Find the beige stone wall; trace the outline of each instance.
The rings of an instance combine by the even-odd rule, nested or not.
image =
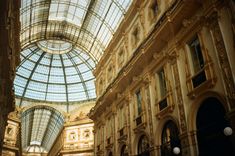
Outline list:
[[[4,136],[3,146],[2,155],[5,156],[10,156],[19,155],[21,151],[20,148],[20,122],[19,117],[17,111],[13,111],[15,112],[11,112],[8,116],[7,124]]]
[[[202,101],[209,97],[215,97],[223,104],[230,117],[233,128],[234,126],[234,102],[235,98],[234,71],[235,68],[233,59],[235,49],[234,40],[234,25],[229,4],[221,1],[212,1],[200,2],[195,0],[185,1],[164,1],[158,0],[158,11],[154,17],[151,9],[154,1],[137,1],[133,4],[119,30],[103,56],[94,73],[96,77],[97,99],[96,105],[90,112],[89,117],[94,120],[95,144],[95,155],[107,155],[111,152],[115,155],[119,155],[123,145],[127,146],[127,152],[131,155],[137,155],[137,146],[139,138],[143,135],[147,136],[150,146],[151,155],[160,155],[161,137],[162,130],[166,122],[170,120],[174,122],[179,129],[182,147],[182,155],[198,155],[196,135],[196,115]],[[204,64],[203,68],[196,71],[190,51],[190,44],[196,38],[198,38],[203,56]],[[162,89],[160,83],[161,79],[158,73],[164,69],[165,91],[166,91],[163,97]],[[138,111],[138,104],[137,93],[139,92],[141,96],[141,103],[142,109],[140,114]],[[198,75],[203,76],[205,80],[197,84],[196,80]],[[167,102],[167,106],[164,106],[164,102]]]

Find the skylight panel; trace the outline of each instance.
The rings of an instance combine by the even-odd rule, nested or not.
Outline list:
[[[21,52],[21,56],[27,57],[28,55],[29,57],[29,53],[30,54],[36,49],[32,49],[32,50],[28,48],[28,49],[25,50]]]
[[[39,82],[31,81],[30,80],[28,87],[28,89],[35,90],[37,87],[37,90],[44,92],[45,92],[46,88],[47,85]]]
[[[68,4],[64,4],[60,3],[57,11],[57,18],[65,19],[66,17],[69,5]]]
[[[68,95],[70,97],[68,98],[72,100],[70,101],[77,101],[77,99],[84,100],[88,99],[87,98],[86,94],[84,93],[86,92],[80,92],[78,93],[72,93]]]
[[[49,63],[47,66],[39,64],[38,63],[36,71],[34,72],[42,75],[45,77],[47,77],[46,74],[47,76],[50,70],[50,68]]]
[[[41,99],[45,97],[45,92],[40,92],[29,89],[27,89],[25,93],[25,97],[28,98],[30,98],[37,99],[37,100]]]
[[[23,70],[26,69],[30,71],[30,73],[35,66],[35,63],[30,60],[27,60],[19,67],[18,71],[21,72],[20,70],[21,70],[20,68],[22,68],[22,70]],[[28,72],[26,71],[24,71],[24,72]]]
[[[91,59],[87,60],[87,63],[93,68],[95,68],[95,62],[90,58]]]
[[[68,14],[68,18],[72,20],[74,19],[75,15],[75,13],[77,6],[73,5],[70,5],[69,7]]]
[[[29,6],[31,4],[31,0],[21,0],[21,6],[24,7]]]
[[[28,59],[33,62],[37,62],[40,57],[40,55],[36,54],[34,55],[33,55]],[[36,52],[41,53],[39,51]]]
[[[60,94],[65,93],[65,87],[66,86],[62,85],[48,84],[48,88],[49,92],[47,93],[59,93]]]
[[[70,59],[67,59],[63,58],[63,61],[65,68],[73,67],[73,64]]]
[[[88,6],[91,0],[71,0],[71,2],[78,3],[80,5],[85,8],[88,8]],[[78,2],[76,2],[76,1],[77,1]]]
[[[119,24],[121,16],[122,18],[122,13],[120,9],[121,8],[116,7],[118,6],[112,5],[112,8],[109,12],[106,19],[105,20],[108,24],[109,22],[109,24],[113,30],[117,30],[116,29]]]
[[[74,75],[78,75],[77,70],[73,67],[67,67],[66,69],[65,67],[65,72],[68,77],[70,77],[70,75]],[[77,74],[75,74],[75,73],[76,73]]]
[[[93,15],[92,15],[88,18],[90,18],[89,23],[86,29],[92,34],[95,35],[98,33],[99,29],[102,24],[102,20],[101,22],[102,19],[100,19],[97,17]]]
[[[82,82],[80,77],[77,73],[76,75],[71,75],[73,76],[70,75],[66,77],[67,82],[70,82],[66,84],[69,85],[67,84],[81,83]]]
[[[62,66],[61,61],[62,60],[56,60],[54,59],[52,63],[52,66],[55,67],[61,67]]]
[[[14,87],[16,96],[17,95],[22,96],[22,95],[24,91],[24,87],[18,86],[20,85],[15,84]]]
[[[102,56],[102,50],[103,50],[99,45],[97,42],[96,45],[95,43],[91,49],[92,53],[93,51],[93,56],[96,58],[98,58]]]
[[[98,14],[102,19],[104,18],[106,14],[109,9],[110,5],[112,2],[113,1],[101,0],[96,2],[98,3],[97,4],[94,10],[94,12]]]
[[[26,77],[24,78],[28,78],[30,75],[32,71],[23,67],[19,68],[21,69],[18,69],[17,73],[21,76]]]
[[[48,76],[47,75],[34,72],[33,77],[32,75],[32,80],[30,81],[33,81],[34,80],[39,82],[43,84],[45,83],[46,84],[48,80]]]
[[[48,83],[51,83],[59,85],[65,85],[65,83],[64,76],[62,75],[60,76],[50,75]]]
[[[88,1],[80,0],[82,1],[76,0],[71,0],[72,5],[73,4],[77,4],[79,1],[79,3],[81,6],[83,1],[83,5],[87,6],[86,5],[86,2]],[[84,5],[84,3],[85,3],[85,4]]]
[[[82,73],[90,71],[90,70],[87,66],[86,64],[82,64],[77,67],[79,68],[81,73]]]
[[[94,81],[89,81],[85,82],[87,89],[90,90],[95,89]]]
[[[46,101],[50,101],[54,102],[61,101],[66,101],[67,99],[66,98],[66,94],[51,93],[47,93],[47,96]]]
[[[68,88],[68,92],[70,93],[74,93],[83,92],[84,91],[84,87],[82,83],[78,83],[78,84],[69,85],[67,86]]]
[[[93,90],[89,90],[88,93],[90,98],[96,98],[96,93],[94,89]]]
[[[18,86],[25,87],[26,83],[27,83],[27,79],[23,78],[20,76],[16,75],[16,77],[14,81],[14,84],[17,84]]]
[[[82,19],[83,19],[83,17],[85,13],[86,9],[85,11],[84,8],[77,7],[76,10],[75,14],[74,14],[77,18]],[[78,24],[77,22],[76,24]]]
[[[119,3],[122,7],[123,8],[126,10],[128,9],[131,3],[131,0],[113,0],[117,2],[115,3]]]
[[[83,78],[86,80],[88,80],[94,77],[91,72],[84,72],[86,73],[82,73]]]
[[[86,60],[90,58],[86,53],[82,52],[81,51],[80,56],[85,60]]]
[[[104,25],[103,25],[100,30],[99,34],[97,36],[98,40],[99,40],[104,44],[102,46],[106,47],[108,43],[109,40],[111,39],[112,35],[108,28]],[[99,44],[97,42],[94,43]]]

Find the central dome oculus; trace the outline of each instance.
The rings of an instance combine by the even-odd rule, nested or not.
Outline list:
[[[67,53],[72,50],[73,46],[71,43],[61,40],[42,40],[37,42],[37,46],[42,50],[48,53],[55,54],[63,54]]]

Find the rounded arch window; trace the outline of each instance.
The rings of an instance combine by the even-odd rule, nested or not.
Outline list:
[[[109,156],[113,156],[112,152],[110,151],[108,155]]]
[[[173,153],[173,148],[176,147],[180,148],[181,146],[179,136],[179,131],[176,125],[173,121],[168,121],[165,125],[162,132],[162,137],[161,144],[162,142],[161,149],[161,156],[171,156],[175,155]],[[180,155],[181,155],[181,153],[177,154]]]
[[[149,147],[149,143],[147,137],[144,135],[142,135],[139,140],[138,145],[138,156],[150,156]]]
[[[127,146],[125,145],[123,145],[121,149],[121,156],[128,156]]]

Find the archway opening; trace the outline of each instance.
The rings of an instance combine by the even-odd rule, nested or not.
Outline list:
[[[121,156],[128,156],[127,146],[125,145],[123,145],[121,149]]]
[[[181,145],[179,137],[179,131],[176,125],[173,121],[168,121],[164,126],[162,133],[162,137],[161,143],[162,141],[161,150],[161,156],[171,156],[176,155],[176,154],[173,153],[173,149],[176,148],[181,149]],[[177,155],[178,155],[182,155],[181,154],[180,150],[178,153],[177,151]]]
[[[232,144],[231,136],[226,136],[223,132],[225,127],[229,127],[230,126],[229,122],[226,118],[226,112],[221,102],[215,98],[209,98],[205,100],[204,100],[198,111],[196,120],[197,130],[197,137],[199,153],[199,156],[209,156],[207,155],[219,156],[224,155],[229,156],[233,156],[235,155],[234,150]]]
[[[139,140],[138,145],[138,156],[150,156],[149,145],[149,143],[147,137],[144,135],[142,135]]]
[[[113,156],[112,151],[111,153],[110,151],[108,156]]]

